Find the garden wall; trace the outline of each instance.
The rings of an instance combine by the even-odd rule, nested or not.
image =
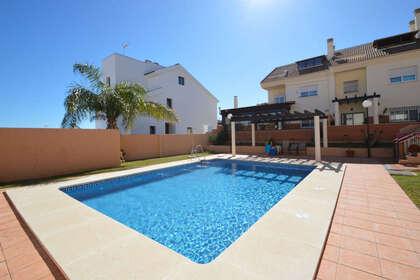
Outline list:
[[[84,171],[112,167],[120,165],[120,136],[118,130],[74,129],[3,128],[0,128],[0,182],[8,182],[70,174]]]
[[[368,153],[367,148],[345,148],[330,147],[326,148],[321,148],[321,156],[334,157],[346,157],[346,150],[351,150],[355,152],[354,155],[356,157],[367,157]],[[393,149],[389,148],[371,148],[371,157],[374,158],[386,158],[391,159],[395,156],[394,155]],[[314,147],[307,147],[306,150],[308,156],[313,156],[315,155],[315,151]]]
[[[257,143],[263,143],[268,140],[272,139],[277,142],[282,142],[283,140],[287,140],[291,142],[302,142],[309,143],[313,142],[313,129],[288,129],[284,130],[258,130],[255,134]],[[331,142],[341,143],[352,142],[365,142],[365,137],[366,125],[359,125],[355,126],[328,126],[328,141]],[[379,142],[383,142],[391,143],[401,129],[410,125],[416,124],[420,124],[420,123],[390,123],[374,125],[370,125],[370,130],[371,134],[377,133]],[[236,131],[236,139],[237,143],[251,143],[251,131]]]
[[[262,155],[266,147],[262,146],[236,146],[236,152],[237,154],[256,155]],[[231,146],[221,145],[208,145],[207,147],[208,151],[216,153],[231,153]]]
[[[204,148],[208,143],[208,134],[180,135],[172,134],[174,135],[121,135],[121,148],[126,154],[126,160],[134,160],[166,156],[178,155],[191,153],[192,145],[196,145],[201,144]]]

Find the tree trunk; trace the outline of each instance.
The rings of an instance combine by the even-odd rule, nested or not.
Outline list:
[[[118,129],[117,120],[114,118],[107,118],[107,129]]]

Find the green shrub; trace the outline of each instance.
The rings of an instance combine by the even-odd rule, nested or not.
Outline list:
[[[209,137],[209,143],[215,145],[227,145],[228,143],[228,134],[224,129],[216,134],[211,134]]]

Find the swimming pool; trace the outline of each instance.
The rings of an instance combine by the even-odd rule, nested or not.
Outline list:
[[[212,261],[237,239],[313,170],[313,167],[226,160],[212,160],[204,163],[195,163],[94,183],[71,187],[61,188],[65,193],[91,207],[139,232],[198,263],[207,263]]]

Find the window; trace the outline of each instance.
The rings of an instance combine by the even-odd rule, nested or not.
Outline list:
[[[168,108],[172,108],[172,99],[171,98],[167,98],[166,101],[167,106]]]
[[[155,126],[150,126],[149,129],[151,135],[152,135],[156,134],[156,130]]]
[[[406,107],[402,107],[390,108],[390,122],[395,122],[412,121],[416,121],[420,120],[420,106],[408,106]]]
[[[308,86],[306,87],[302,87],[299,92],[299,96],[302,97],[306,97],[317,96],[318,94],[318,87],[316,86]]]
[[[183,85],[184,86],[185,85],[185,81],[184,77],[180,76],[178,76],[178,83],[179,85]]]
[[[175,124],[167,123],[165,123],[165,134],[174,134],[176,133],[176,129]]]
[[[354,80],[350,81],[345,81],[343,84],[343,88],[344,94],[353,93],[355,93],[359,91],[358,82],[358,80]]]
[[[342,125],[362,125],[364,122],[365,114],[361,112],[356,112],[358,113],[343,113],[341,119]]]
[[[106,85],[109,86],[111,85],[110,77],[108,75],[106,78]]]
[[[276,96],[275,99],[275,103],[284,103],[285,101],[285,96]]]
[[[416,80],[416,75],[412,74],[413,75],[407,75],[403,76],[403,81],[412,81]]]
[[[298,63],[298,67],[299,69],[303,69],[312,67],[322,65],[323,62],[322,57],[318,57],[318,58],[306,60],[307,61],[302,61]]]
[[[192,134],[193,132],[192,127],[187,127],[187,134]]]
[[[406,82],[414,81],[417,80],[417,68],[418,67],[414,66],[413,67],[409,67],[400,69],[396,69],[389,71],[389,80],[391,84]]]
[[[393,83],[400,83],[401,81],[401,77],[392,77],[391,79],[390,77],[390,82]]]
[[[308,120],[302,120],[301,123],[301,128],[313,128],[314,126],[314,120],[312,119]]]

